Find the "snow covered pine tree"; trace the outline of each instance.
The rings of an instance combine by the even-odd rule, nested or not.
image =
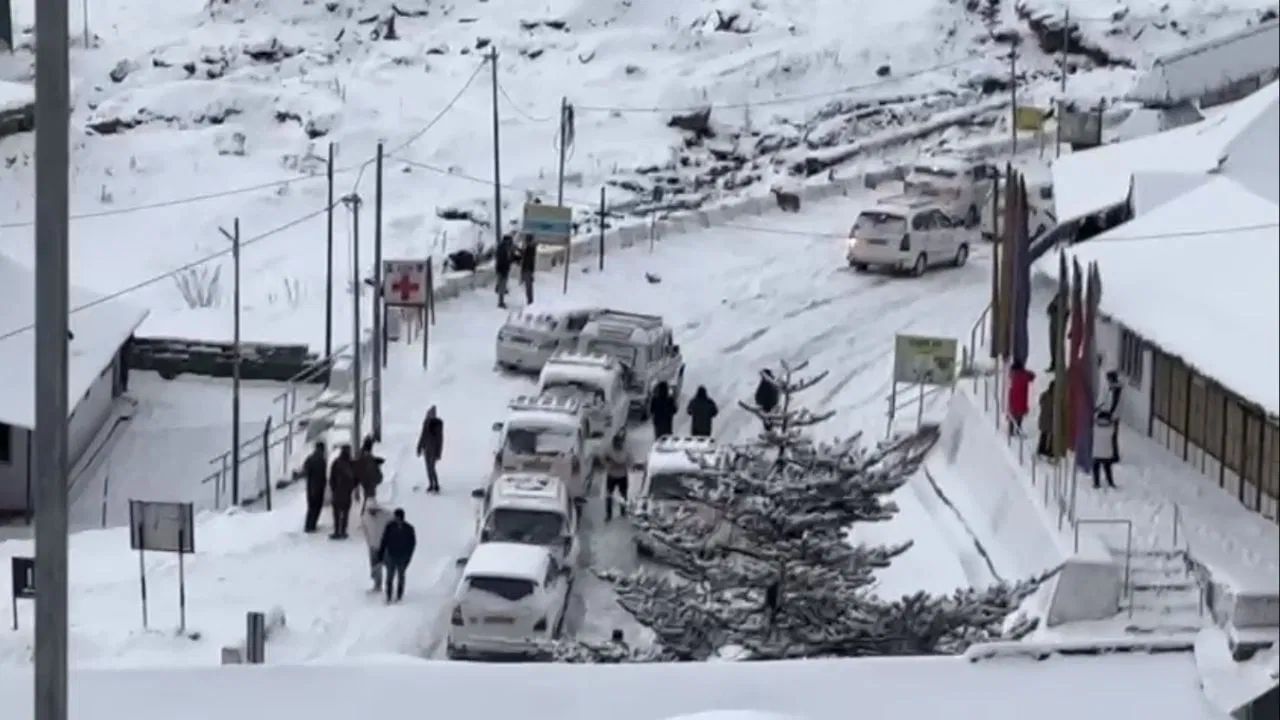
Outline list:
[[[827,375],[801,376],[808,363],[792,367],[785,363],[774,375],[782,401],[770,413],[746,402],[739,405],[759,418],[764,429],[754,442],[728,448],[727,460],[703,481],[685,480],[686,500],[679,502],[638,502],[631,517],[637,533],[655,550],[655,566],[627,574],[599,573],[614,585],[620,605],[656,635],[660,654],[671,660],[706,660],[726,648],[739,647],[752,659],[945,653],[961,651],[973,642],[999,636],[1001,622],[1037,584],[1000,585],[984,591],[960,590],[952,597],[936,598],[923,593],[889,603],[870,592],[877,571],[910,548],[911,542],[892,546],[851,545],[846,538],[851,524],[889,520],[898,509],[887,497],[911,477],[936,439],[936,427],[864,449],[858,436],[828,443],[814,442],[807,430],[829,419],[833,413],[816,413],[799,405],[795,396],[821,382]],[[583,648],[559,653],[562,660],[582,662],[592,656],[618,662]]]

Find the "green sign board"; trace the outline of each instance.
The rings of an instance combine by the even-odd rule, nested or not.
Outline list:
[[[894,382],[931,385],[950,385],[955,381],[957,370],[956,360],[957,348],[957,340],[950,338],[941,338],[898,334],[895,338],[894,369]]]

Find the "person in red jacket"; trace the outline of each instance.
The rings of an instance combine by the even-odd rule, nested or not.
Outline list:
[[[1010,372],[1010,377],[1008,397],[1008,413],[1012,423],[1010,434],[1015,430],[1021,434],[1023,419],[1029,411],[1029,401],[1030,389],[1035,377],[1035,373],[1027,369],[1021,363],[1015,363]]]

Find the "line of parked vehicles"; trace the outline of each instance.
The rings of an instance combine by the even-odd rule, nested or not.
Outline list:
[[[884,184],[901,184],[899,191],[879,198],[874,206],[860,213],[850,231],[845,252],[847,262],[855,271],[863,272],[874,268],[920,276],[931,268],[945,265],[962,266],[969,257],[972,243],[979,238],[993,239],[1002,219],[1003,197],[993,198],[1000,172],[996,166],[977,156],[946,155],[924,158],[907,169],[868,174],[867,184],[872,190]],[[1029,230],[1033,239],[1053,227],[1057,222],[1048,206],[1052,196],[1051,186],[1043,184],[1029,188]]]
[[[453,602],[446,654],[454,659],[533,658],[545,656],[550,642],[559,637],[581,550],[578,532],[581,514],[591,491],[596,457],[614,437],[625,438],[630,419],[647,419],[650,398],[659,382],[665,382],[677,398],[682,388],[685,364],[672,332],[661,317],[601,308],[540,309],[534,306],[512,311],[496,337],[498,369],[537,373],[537,391],[511,399],[506,419],[493,425],[496,438],[493,472],[488,484],[472,492],[478,503],[475,546],[465,562]]]

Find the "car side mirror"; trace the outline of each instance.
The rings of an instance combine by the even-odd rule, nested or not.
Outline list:
[[[480,540],[483,544],[483,542],[489,542],[491,538],[491,532],[487,530],[483,530],[480,534]]]
[[[502,430],[503,424],[502,422],[494,422],[491,427],[493,432],[499,432]]]
[[[455,560],[455,564],[457,567],[461,567],[465,566],[469,559],[468,557],[460,557]]]
[[[570,551],[572,549],[573,541],[573,536],[565,536],[562,540],[563,547],[566,552]]]
[[[680,353],[680,347],[678,344],[672,346],[672,354],[675,355],[679,355]]]
[[[485,496],[485,490],[482,488],[475,488],[470,493],[472,498],[479,499],[483,499]]]

